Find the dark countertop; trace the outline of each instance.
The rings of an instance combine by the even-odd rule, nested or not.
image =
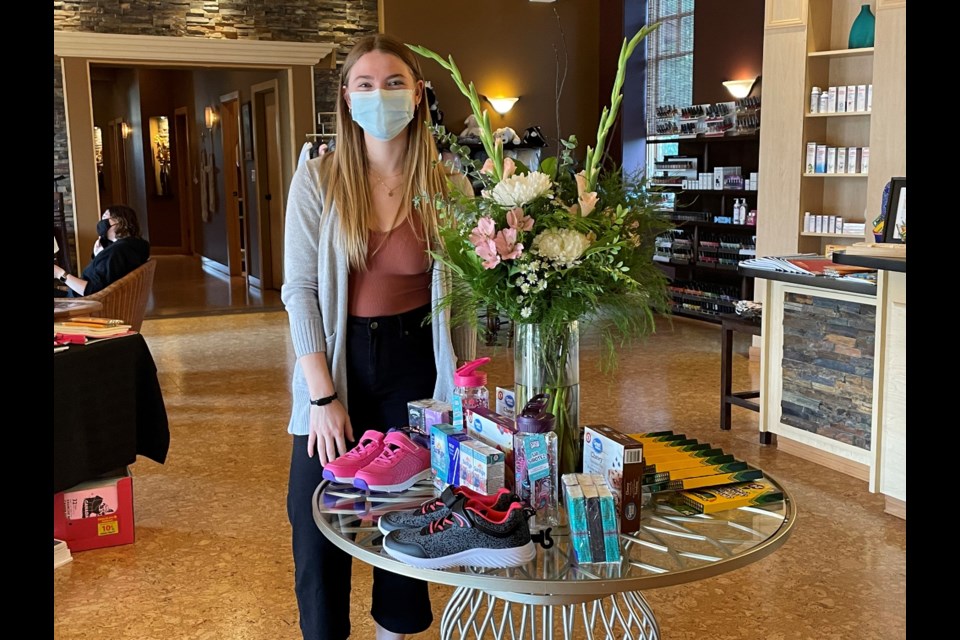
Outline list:
[[[750,277],[774,280],[814,287],[876,296],[877,285],[869,282],[860,282],[852,280],[842,280],[829,277],[800,275],[763,269],[756,269],[740,266],[738,270],[740,274]]]
[[[839,264],[865,267],[880,270],[884,270],[900,272],[906,273],[906,257],[901,257],[859,255],[848,255],[844,252],[833,252],[833,262]]]

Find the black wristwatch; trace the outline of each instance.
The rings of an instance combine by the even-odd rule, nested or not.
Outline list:
[[[58,279],[60,282],[66,284],[67,282],[67,278],[69,274],[65,271],[63,273]]]
[[[310,400],[310,404],[318,407],[327,405],[334,401],[338,399],[338,395],[335,391],[332,395],[318,399]]]

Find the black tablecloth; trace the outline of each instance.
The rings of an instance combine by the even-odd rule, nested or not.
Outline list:
[[[169,445],[168,421],[153,358],[142,336],[137,335],[100,341],[89,345],[72,345],[65,351],[54,354],[54,452],[53,489],[55,493],[115,469],[134,463],[138,454],[162,464],[165,460]]]

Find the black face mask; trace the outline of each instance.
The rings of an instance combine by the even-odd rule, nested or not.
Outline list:
[[[97,232],[100,238],[100,247],[105,248],[114,242],[107,237],[107,234],[111,226],[109,219],[102,219],[97,224]]]

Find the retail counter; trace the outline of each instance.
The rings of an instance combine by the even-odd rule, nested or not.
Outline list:
[[[881,271],[877,283],[798,275],[740,267],[741,274],[756,278],[756,285],[765,287],[761,358],[760,421],[761,441],[772,442],[775,433],[777,446],[784,451],[864,480],[872,492],[883,491],[888,497],[888,512],[905,517],[905,274]]]

